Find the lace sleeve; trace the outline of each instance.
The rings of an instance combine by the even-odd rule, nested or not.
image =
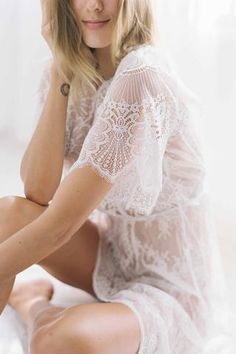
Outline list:
[[[113,80],[108,89],[103,102],[97,111],[92,125],[82,147],[79,157],[71,167],[70,171],[77,167],[89,165],[101,176],[111,183],[115,181],[126,168],[136,161],[141,154],[159,154],[159,159],[157,155],[154,160],[160,160],[159,168],[161,168],[161,161],[167,140],[170,133],[170,118],[175,112],[175,104],[171,95],[168,86],[155,68],[144,66],[140,68],[125,70]]]
[[[53,59],[48,59],[45,63],[42,72],[39,83],[39,85],[36,91],[36,105],[34,117],[34,129],[35,129],[38,122],[42,113],[43,108],[46,101],[48,92],[49,92],[50,82],[50,71],[52,60]],[[65,150],[64,155],[65,159],[69,154],[70,146],[71,123],[69,117],[67,119],[67,121],[65,133]],[[70,115],[72,111],[71,105],[68,104],[67,116],[70,116]]]

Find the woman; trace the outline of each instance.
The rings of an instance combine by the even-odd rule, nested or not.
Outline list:
[[[2,310],[7,302],[17,311],[28,326],[30,337],[30,354],[66,353],[189,354],[208,352],[215,353],[217,349],[214,339],[220,329],[216,321],[222,313],[215,313],[215,305],[222,305],[223,286],[215,281],[221,272],[206,194],[204,190],[205,171],[203,158],[183,89],[172,73],[165,57],[156,43],[152,3],[147,0],[52,0],[42,3],[43,17],[42,33],[52,52],[53,57],[45,68],[40,87],[39,118],[35,131],[23,157],[21,171],[26,198],[12,196],[1,198],[1,219],[0,276],[1,286],[0,305]],[[53,286],[44,279],[13,287],[16,274],[36,263],[40,265],[55,277],[70,285],[83,289],[97,298],[98,302],[65,308],[52,306]],[[61,182],[63,163],[68,172]]]

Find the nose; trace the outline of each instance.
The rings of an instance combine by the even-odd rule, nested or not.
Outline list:
[[[101,11],[103,7],[102,1],[96,0],[89,0],[91,1],[87,1],[87,6],[90,11]]]

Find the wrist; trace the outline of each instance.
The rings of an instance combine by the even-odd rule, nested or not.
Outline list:
[[[70,85],[67,83],[63,83],[60,87],[60,91],[63,96],[68,96],[70,91]]]
[[[57,88],[58,92],[60,92],[61,95],[65,97],[69,95],[70,88],[70,84],[61,78],[61,77],[58,73],[58,72],[55,67],[52,67],[51,70],[51,76],[52,86]]]
[[[66,83],[65,82],[69,84],[69,86],[72,79],[72,77],[69,77],[67,81],[64,80],[60,75],[57,67],[54,61],[51,66],[51,74],[55,80],[56,79],[57,81],[61,81],[62,83]]]
[[[65,82],[59,74],[57,69],[55,65],[53,64],[51,68],[51,75],[52,81],[56,82],[58,84],[63,84]]]

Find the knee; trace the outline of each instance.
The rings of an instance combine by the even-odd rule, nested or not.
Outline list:
[[[0,198],[0,223],[7,223],[10,221],[12,221],[12,218],[18,215],[22,208],[24,198],[19,196],[6,196]]]
[[[6,209],[13,207],[11,206],[16,206],[14,205],[19,204],[22,199],[26,199],[24,198],[19,196],[15,196],[13,195],[11,196],[5,196],[0,198],[0,207],[2,210],[8,208]]]
[[[40,215],[45,209],[46,207],[40,206],[24,197],[18,196],[7,196],[0,198],[0,242],[3,241],[11,235],[23,227],[30,222],[36,217]]]
[[[16,231],[18,223],[19,223],[19,216],[21,208],[22,203],[21,199],[25,199],[24,198],[16,196],[6,196],[1,198],[0,199],[0,243],[7,239],[8,237]]]

